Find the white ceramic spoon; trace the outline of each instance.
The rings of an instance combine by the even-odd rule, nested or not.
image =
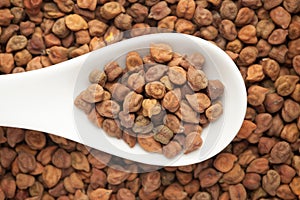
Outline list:
[[[41,131],[54,134],[89,146],[102,151],[124,158],[142,163],[163,166],[175,166],[186,165],[203,161],[215,155],[225,148],[234,138],[242,124],[246,110],[246,104],[247,102],[245,84],[237,67],[227,54],[213,44],[197,37],[176,33],[158,33],[133,38],[116,43],[95,51],[53,66],[34,71],[18,74],[0,75],[0,126],[16,127]],[[149,48],[149,44],[161,42],[170,44],[174,51],[185,54],[199,52],[203,54],[206,60],[204,70],[209,79],[218,79],[222,81],[225,87],[225,91],[221,100],[224,108],[224,112],[220,119],[212,123],[203,130],[202,136],[204,141],[202,147],[198,150],[186,155],[180,155],[172,159],[168,159],[160,154],[146,152],[138,145],[130,149],[124,141],[109,137],[101,130],[96,127],[89,121],[84,113],[76,108],[73,103],[76,96],[89,85],[88,78],[89,73],[95,68],[101,69],[106,63],[130,51]]]

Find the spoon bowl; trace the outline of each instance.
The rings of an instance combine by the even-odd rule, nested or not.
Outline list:
[[[84,55],[50,67],[30,72],[0,76],[0,89],[1,93],[0,104],[0,125],[4,126],[24,128],[54,134],[72,140],[113,155],[141,163],[162,166],[181,166],[200,162],[210,158],[224,149],[234,138],[241,126],[245,115],[247,102],[245,85],[238,68],[227,54],[215,45],[198,37],[176,33],[160,33],[141,36],[125,40],[105,47]],[[131,148],[122,140],[107,136],[103,131],[92,124],[83,112],[76,108],[73,103],[76,96],[89,85],[88,76],[91,71],[96,68],[101,69],[109,62],[131,51],[143,51],[149,47],[151,43],[167,43],[171,45],[174,51],[182,54],[201,53],[205,58],[203,69],[209,79],[218,79],[225,85],[225,90],[221,100],[224,109],[221,117],[204,128],[202,133],[203,145],[197,150],[188,154],[180,154],[171,160],[160,154],[146,152],[138,144]]]

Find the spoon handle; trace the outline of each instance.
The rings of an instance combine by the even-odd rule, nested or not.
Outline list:
[[[23,128],[41,131],[61,136],[78,142],[79,138],[74,124],[73,109],[73,94],[75,82],[82,64],[86,60],[86,55],[84,55],[65,62],[46,68],[34,71],[16,74],[2,75],[0,77],[0,125],[2,126]]]

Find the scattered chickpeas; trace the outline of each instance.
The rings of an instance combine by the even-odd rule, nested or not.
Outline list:
[[[192,19],[196,8],[196,3],[192,0],[180,0],[178,3],[176,10],[176,14],[178,17],[182,17],[188,20]]]
[[[26,37],[22,35],[17,35],[19,36],[14,36],[9,39],[6,46],[6,52],[10,52],[24,49],[26,47],[27,43],[27,39]]]
[[[88,29],[88,24],[80,15],[76,14],[71,14],[65,17],[65,23],[67,27],[68,28],[73,31],[76,31]]]
[[[158,31],[173,31],[197,36],[213,42],[228,53],[238,67],[245,81],[245,85],[248,90],[248,101],[247,112],[241,130],[231,143],[221,153],[210,159],[191,165],[176,167],[164,167],[158,170],[145,165],[140,165],[127,160],[123,160],[58,136],[45,134],[39,138],[23,129],[6,127],[0,127],[0,199],[56,199],[60,200],[79,199],[127,199],[256,199],[298,199],[300,194],[299,162],[299,139],[300,119],[298,114],[300,98],[300,85],[296,78],[300,73],[299,41],[300,33],[299,0],[175,0],[115,1],[118,8],[116,13],[112,8],[101,10],[110,0],[55,0],[51,1],[33,0],[0,0],[0,74],[16,73],[40,69],[103,47],[126,38],[150,33],[150,27],[158,27]],[[124,71],[128,77],[127,88],[143,96],[143,100],[152,100],[150,106],[145,109],[142,104],[138,111],[133,113],[121,111],[112,119],[100,116],[93,104],[76,97],[75,103],[87,113],[89,120],[99,128],[103,128],[103,120],[107,131],[114,137],[122,138],[131,148],[138,144],[147,150],[162,153],[171,157],[186,152],[186,143],[194,134],[198,137],[209,121],[205,113],[198,113],[188,101],[186,97],[198,93],[205,93],[213,104],[220,98],[219,91],[225,90],[216,82],[208,81],[207,88],[198,92],[193,91],[189,84],[177,85],[171,82],[166,72],[156,80],[164,84],[167,93],[173,91],[175,100],[185,100],[193,112],[197,112],[198,124],[184,122],[180,112],[174,113],[165,108],[162,103],[164,98],[159,100],[145,96],[144,90],[146,83],[145,74],[152,65],[165,64],[170,67],[179,66],[188,71],[191,55],[178,55],[174,52],[172,59],[166,63],[158,63],[150,55],[142,56],[143,65],[148,64],[143,70]],[[117,98],[121,95],[112,95],[106,73],[100,70],[91,76],[91,83],[101,85],[103,89],[103,101]],[[165,146],[155,140],[150,130],[159,125],[167,126],[174,134],[169,146]],[[66,17],[73,14],[79,15],[87,23],[88,27],[80,30],[88,31],[90,39],[83,33],[84,38],[66,25]],[[25,36],[27,40],[26,46],[12,51],[8,41],[17,36]],[[136,130],[148,132],[143,134],[150,137],[139,137],[131,130],[132,126]],[[52,55],[48,50],[55,46],[65,47],[62,52],[54,51]],[[197,70],[205,69],[203,65],[191,62]],[[257,74],[256,68],[248,70],[254,64],[262,65]],[[121,34],[123,30],[131,29],[130,35]],[[149,173],[136,173],[135,170],[154,171]],[[256,80],[246,80],[248,71],[251,76]],[[129,165],[128,170],[134,173],[125,172],[125,165]],[[259,81],[262,72],[265,77]],[[151,119],[142,115],[152,115]],[[127,91],[117,87],[120,92]],[[153,100],[161,104],[160,108]],[[193,133],[190,137],[187,133]],[[122,77],[124,82],[127,78]]]
[[[108,2],[104,4],[100,9],[100,13],[101,17],[102,17],[107,20],[113,19],[115,17],[119,14],[123,12],[124,12],[124,7],[118,2]]]
[[[150,10],[150,12],[148,16],[148,18],[152,18],[156,20],[160,20],[167,16],[171,13],[171,9],[170,9],[165,1],[158,1],[158,3],[152,6]]]
[[[70,32],[68,27],[67,29],[66,22],[65,18],[61,18],[59,19],[53,23],[52,27],[51,29],[54,34],[60,38],[65,38]]]
[[[13,54],[9,53],[0,53],[0,71],[7,74],[11,72],[13,70],[14,66],[14,61]]]

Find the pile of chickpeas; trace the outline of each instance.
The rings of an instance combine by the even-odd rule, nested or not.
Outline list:
[[[141,57],[138,52],[134,51],[130,52],[126,55],[126,63],[118,63],[114,61],[109,63],[104,66],[104,71],[97,69],[93,70],[89,75],[89,79],[92,84],[75,99],[75,105],[86,113],[91,121],[97,126],[101,128],[110,136],[123,139],[132,148],[137,142],[145,151],[156,153],[162,153],[168,158],[173,158],[183,151],[186,154],[200,148],[203,142],[201,137],[202,127],[207,126],[209,122],[215,121],[222,114],[223,110],[222,103],[218,100],[224,91],[224,87],[221,81],[217,80],[209,80],[202,69],[203,65],[205,61],[203,56],[199,53],[184,56],[178,53],[175,53],[170,45],[163,43],[155,43],[150,45],[148,55]]]

